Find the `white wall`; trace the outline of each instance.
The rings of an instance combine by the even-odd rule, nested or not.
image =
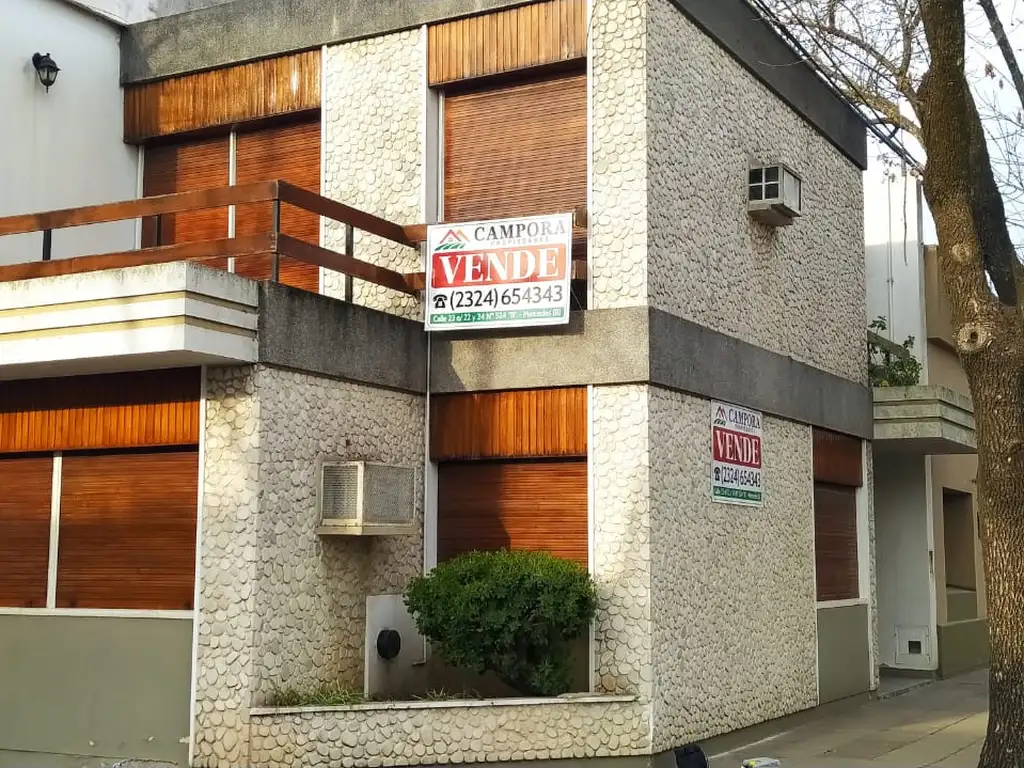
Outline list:
[[[929,554],[932,540],[930,522],[930,485],[925,457],[876,456],[874,471],[879,653],[879,664],[914,669],[934,669],[936,665],[933,578]],[[907,654],[907,638],[922,640],[922,655],[913,656]]]
[[[0,28],[0,99],[4,100],[0,129],[0,216],[136,198],[138,152],[122,142],[123,101],[119,81],[119,27],[58,0],[4,0]],[[128,249],[135,245],[134,221],[54,231],[53,258]],[[41,234],[0,237],[0,264],[36,260],[41,257]],[[34,52],[50,53],[62,71],[48,94],[38,81],[31,59]]]
[[[867,298],[868,322],[883,315],[889,323],[888,337],[900,344],[909,336],[915,337],[914,355],[924,363],[927,345],[925,335],[923,249],[926,212],[924,206],[919,180],[899,165],[889,167],[883,162],[877,145],[870,144],[869,170],[864,174],[865,248],[867,275]]]

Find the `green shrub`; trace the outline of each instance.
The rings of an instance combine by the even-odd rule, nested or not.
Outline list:
[[[440,564],[429,575],[413,580],[404,599],[419,629],[448,663],[480,673],[491,670],[504,682],[526,695],[558,695],[566,692],[570,684],[569,644],[588,630],[596,611],[596,589],[588,573],[577,564],[543,552],[523,551],[472,552]]]

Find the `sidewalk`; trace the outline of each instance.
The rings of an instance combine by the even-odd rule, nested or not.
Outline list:
[[[710,758],[711,768],[739,768],[743,759],[755,757],[777,757],[785,768],[922,768],[927,765],[948,768],[975,768],[985,733],[987,718],[987,669],[935,683],[887,700],[865,700],[844,706],[830,706],[795,718],[790,725],[782,724],[774,734],[755,733],[747,745],[709,743],[705,748]]]

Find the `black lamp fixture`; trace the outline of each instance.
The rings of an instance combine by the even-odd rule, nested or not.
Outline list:
[[[49,53],[43,54],[35,53],[32,58],[32,62],[41,83],[46,89],[47,93],[55,82],[60,69]]]

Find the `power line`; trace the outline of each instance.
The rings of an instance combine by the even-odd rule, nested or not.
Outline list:
[[[894,152],[906,163],[916,170],[921,171],[922,167],[903,143],[895,138],[895,134],[888,135],[879,127],[879,123],[891,123],[881,113],[867,106],[867,100],[859,86],[846,75],[841,65],[834,59],[825,46],[819,44],[822,53],[845,83],[846,87],[856,96],[860,104],[851,104],[865,126],[878,140]],[[824,71],[818,62],[788,27],[763,0],[747,0],[753,11],[757,13],[775,29],[778,34],[814,69],[836,96],[849,104],[850,99],[845,96],[830,75]],[[786,0],[782,0],[797,23],[812,39],[816,36],[794,13]],[[871,109],[875,116],[869,117],[863,113],[863,109]]]

